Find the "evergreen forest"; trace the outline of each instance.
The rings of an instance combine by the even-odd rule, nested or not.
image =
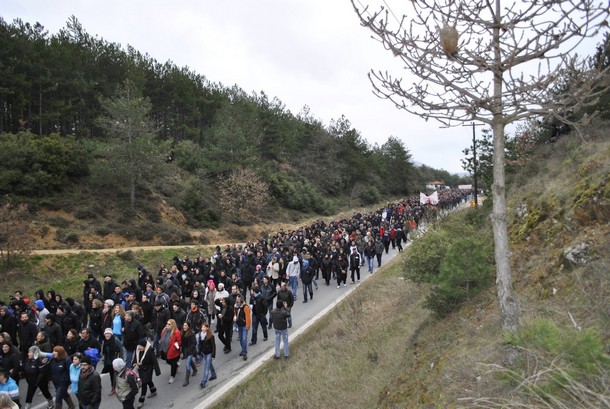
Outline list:
[[[126,212],[122,225],[136,212],[144,219],[155,222],[159,217],[152,204],[161,201],[181,213],[192,228],[215,227],[224,222],[244,224],[261,215],[274,216],[277,209],[318,214],[331,214],[342,208],[372,204],[388,198],[416,194],[431,180],[441,180],[452,186],[470,182],[448,172],[414,164],[408,146],[392,135],[381,145],[371,145],[346,117],[340,114],[328,124],[321,123],[308,108],[306,100],[299,113],[289,111],[279,98],[270,98],[264,91],[248,93],[237,85],[227,86],[169,61],[162,62],[129,46],[109,42],[89,34],[74,15],[58,33],[50,33],[40,24],[15,20],[9,23],[0,18],[0,183],[0,193],[17,202],[28,203],[31,213],[41,209],[61,209],[80,214],[80,219],[103,216],[112,203]]]

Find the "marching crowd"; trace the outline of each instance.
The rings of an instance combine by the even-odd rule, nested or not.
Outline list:
[[[108,273],[101,282],[90,272],[83,284],[83,299],[78,301],[50,291],[37,290],[31,299],[17,290],[9,303],[0,302],[0,396],[6,392],[18,406],[29,409],[37,389],[47,399],[47,409],[75,408],[96,409],[100,407],[102,390],[100,373],[109,373],[111,385],[110,396],[115,395],[125,408],[143,407],[146,399],[156,396],[155,377],[162,375],[158,359],[165,360],[169,366],[168,384],[174,383],[179,365],[185,364],[184,387],[203,369],[198,383],[201,388],[218,376],[213,361],[216,355],[217,337],[224,354],[232,353],[235,332],[242,360],[248,360],[248,347],[259,342],[259,330],[265,342],[273,328],[275,337],[275,358],[289,358],[288,330],[292,325],[291,312],[300,296],[303,303],[313,301],[315,291],[322,285],[339,287],[361,280],[361,269],[373,274],[390,247],[401,251],[409,233],[433,206],[421,205],[416,198],[387,206],[374,212],[354,214],[351,218],[326,223],[320,220],[292,231],[281,231],[238,245],[217,246],[211,256],[175,257],[167,265],[161,264],[155,273],[141,265],[137,266],[138,278],[118,282]],[[26,388],[25,403],[21,405],[19,388]],[[452,201],[464,199],[454,193],[446,196]],[[49,388],[51,383],[54,387],[54,395]]]

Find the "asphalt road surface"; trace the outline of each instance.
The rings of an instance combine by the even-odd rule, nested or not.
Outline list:
[[[275,342],[274,329],[269,330],[269,339],[265,342],[259,326],[257,344],[248,348],[248,360],[244,361],[240,355],[240,349],[237,332],[234,332],[232,343],[232,352],[228,354],[223,353],[223,347],[216,334],[217,354],[213,364],[217,372],[217,379],[208,382],[204,389],[200,389],[199,384],[203,374],[204,364],[198,367],[199,372],[196,377],[191,377],[189,386],[182,387],[185,374],[184,366],[186,361],[182,360],[174,384],[168,384],[170,369],[164,361],[159,360],[162,375],[152,378],[158,390],[157,397],[147,399],[143,408],[186,408],[203,409],[208,407],[266,362],[273,359]],[[318,290],[314,289],[314,298],[303,304],[302,285],[299,285],[296,302],[292,310],[293,325],[289,332],[289,343],[305,331],[314,323],[326,314],[362,282],[370,276],[366,263],[361,269],[361,281],[354,284],[350,283],[349,272],[347,285],[337,289],[336,281],[331,281],[330,286],[326,286],[323,280],[318,280]],[[116,396],[107,396],[111,388],[109,376],[105,373],[102,377],[102,401],[100,409],[123,408]],[[39,409],[46,408],[46,399],[37,391],[32,404],[32,408]],[[382,266],[388,263],[399,252],[390,247],[389,253],[382,256]],[[20,381],[21,404],[24,405],[27,386],[25,380]],[[101,361],[97,367],[99,372],[102,368]],[[375,259],[375,272],[378,264]],[[248,343],[251,338],[251,331],[248,337]],[[50,390],[53,395],[54,391],[51,385]]]

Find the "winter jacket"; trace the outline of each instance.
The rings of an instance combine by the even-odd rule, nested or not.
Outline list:
[[[290,311],[286,308],[276,308],[271,311],[271,318],[274,328],[278,330],[284,330],[288,328],[287,320],[290,316]]]
[[[191,355],[195,355],[197,351],[196,338],[195,334],[197,330],[193,328],[188,332],[182,332],[181,336],[182,340],[182,353],[183,357]]]
[[[64,385],[67,387],[70,383],[70,378],[69,371],[70,361],[68,358],[60,359],[53,358],[50,362],[50,376],[51,380],[56,387],[56,388],[60,385]]]
[[[169,342],[168,349],[166,356],[167,360],[178,358],[180,355],[180,351],[182,343],[181,332],[180,330],[176,329],[171,335]],[[164,329],[161,335],[162,339],[166,330],[166,329]]]
[[[10,377],[9,377],[4,384],[0,384],[0,392],[3,392],[8,394],[11,399],[15,401],[19,399],[19,388],[15,380]]]
[[[24,367],[25,377],[27,384],[33,386],[38,386],[44,383],[48,383],[50,374],[49,369],[49,365],[50,359],[45,357],[40,357],[36,359],[29,359],[24,363]]]
[[[137,368],[139,376],[143,385],[152,382],[153,370],[157,377],[161,375],[161,372],[159,364],[151,344],[147,342],[144,351],[137,350],[134,354],[133,361],[133,367]]]
[[[130,401],[134,401],[137,394],[139,390],[136,378],[133,372],[127,370],[125,367],[123,370],[117,373],[116,378],[116,387],[115,389],[117,398],[121,402]]]
[[[69,367],[70,385],[73,393],[77,394],[78,392],[78,386],[79,380],[81,373],[81,368],[80,363],[77,367],[72,363]]]
[[[216,349],[215,338],[213,334],[207,339],[204,332],[199,332],[197,335],[198,343],[198,347],[197,347],[199,355],[207,355],[212,354],[212,358],[215,358],[216,354]]]
[[[78,383],[78,391],[77,396],[81,404],[87,406],[95,406],[101,403],[101,393],[102,387],[100,374],[94,370],[95,369],[90,365],[87,371],[82,371]]]
[[[129,351],[133,351],[136,349],[138,340],[139,340],[145,337],[145,331],[140,321],[135,318],[131,318],[131,321],[125,320],[124,325],[123,336],[122,340],[124,348]]]

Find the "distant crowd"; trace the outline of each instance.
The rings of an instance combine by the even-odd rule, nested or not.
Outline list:
[[[185,360],[186,372],[183,386],[187,386],[201,364],[205,366],[198,386],[203,387],[217,376],[212,361],[216,354],[216,335],[227,355],[233,351],[233,332],[237,333],[241,358],[247,361],[248,347],[259,342],[259,327],[265,342],[272,327],[275,334],[275,358],[280,359],[282,344],[285,359],[289,357],[288,330],[292,325],[291,311],[300,297],[304,303],[313,301],[315,291],[321,286],[343,286],[361,280],[361,270],[373,274],[381,265],[382,258],[392,247],[401,251],[409,236],[421,221],[437,215],[438,208],[451,209],[467,199],[457,189],[440,192],[438,207],[420,204],[419,198],[411,198],[371,212],[354,214],[351,218],[326,222],[320,220],[290,231],[284,230],[237,245],[217,246],[212,255],[177,256],[154,271],[141,265],[137,266],[138,278],[118,282],[110,273],[100,280],[91,272],[83,282],[83,299],[64,298],[52,290],[38,290],[31,297],[18,290],[8,302],[0,302],[0,394],[5,391],[20,407],[29,408],[38,388],[47,400],[47,408],[75,407],[73,395],[81,408],[98,408],[101,402],[101,385],[97,368],[110,375],[112,388],[109,395],[116,395],[124,408],[143,407],[146,399],[157,395],[153,375],[161,375],[158,359],[164,359],[169,367],[169,384],[174,382],[181,358]],[[21,406],[19,387],[27,388],[25,403]],[[54,387],[54,397],[48,388],[51,383]]]

